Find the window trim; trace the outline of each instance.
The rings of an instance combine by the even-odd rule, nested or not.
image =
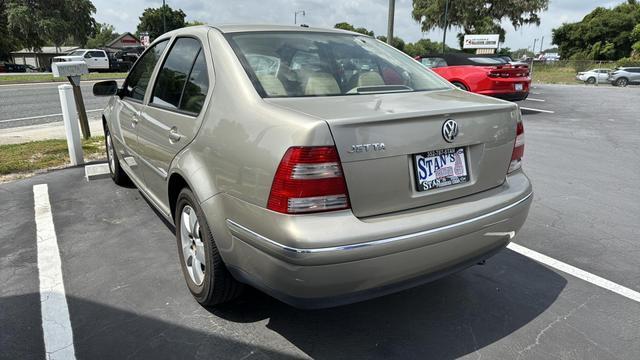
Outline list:
[[[180,97],[179,104],[182,100],[185,88],[194,66],[196,60],[204,48],[203,42],[198,37],[191,35],[180,35],[173,38],[169,48],[162,58],[162,62],[154,79],[154,83],[146,106],[148,106],[171,112],[189,116],[196,118],[201,114],[205,103],[199,113],[195,113],[177,108],[174,109],[164,105],[153,103],[153,96],[159,79],[159,75],[171,51],[179,39],[184,38],[190,38],[196,40],[200,44],[200,48],[193,60],[188,74],[187,75],[187,80],[183,86]],[[207,98],[211,89],[211,83],[208,71],[207,72],[207,77],[209,85],[205,99]],[[205,56],[205,64],[208,70],[209,65]]]
[[[126,89],[130,79],[131,73],[132,75],[131,69],[132,70],[138,65],[140,61],[145,55],[159,44],[163,42],[170,42],[171,38],[165,38],[159,40],[147,48],[136,60],[129,71],[129,73],[123,82],[122,89]],[[124,95],[122,96],[122,100],[126,99],[137,103],[144,104],[144,100],[146,96],[146,92],[149,89],[147,88],[144,95],[142,100],[136,99],[130,96]],[[160,55],[160,60],[163,60],[165,53],[166,47]],[[151,74],[151,78],[153,78],[155,67]],[[157,68],[157,63],[156,66]]]

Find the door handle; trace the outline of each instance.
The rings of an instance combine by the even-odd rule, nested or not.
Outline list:
[[[175,143],[181,140],[182,136],[183,135],[179,134],[176,127],[174,127],[169,131],[169,135],[168,136],[171,143]]]

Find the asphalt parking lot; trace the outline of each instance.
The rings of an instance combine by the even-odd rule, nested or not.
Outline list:
[[[43,332],[41,309],[40,288],[45,265],[39,264],[34,185],[46,184],[60,257],[73,340],[63,351],[73,348],[78,359],[123,358],[159,359],[164,358],[241,359],[294,358],[341,359],[380,358],[450,359],[640,359],[640,303],[589,280],[538,262],[521,253],[507,248],[482,266],[477,266],[421,287],[361,303],[324,310],[297,310],[254,290],[248,291],[238,303],[214,310],[201,308],[190,296],[180,271],[172,227],[164,223],[135,188],[121,188],[106,179],[85,181],[83,168],[72,168],[0,185],[0,359],[44,359],[44,342],[50,340]],[[533,181],[535,196],[528,220],[514,243],[604,279],[633,292],[640,292],[640,192],[636,186],[640,173],[640,117],[637,110],[640,88],[615,88],[576,86],[536,86],[523,105],[526,142],[524,169]]]

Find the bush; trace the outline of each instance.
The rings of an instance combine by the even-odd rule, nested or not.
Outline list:
[[[629,57],[627,58],[623,58],[619,60],[615,63],[617,67],[640,67],[640,58],[633,58]]]

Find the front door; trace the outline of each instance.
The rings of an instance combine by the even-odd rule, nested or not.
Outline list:
[[[115,140],[120,141],[123,146],[120,147],[119,155],[122,165],[132,177],[136,183],[141,183],[143,179],[142,171],[139,165],[140,161],[139,153],[138,134],[138,126],[141,114],[144,107],[143,103],[145,95],[147,91],[153,71],[157,64],[168,42],[163,40],[147,50],[137,62],[130,72],[123,86],[122,97],[118,102],[116,111],[117,115],[117,128],[111,130]]]
[[[209,88],[209,79],[213,72],[207,65],[206,53],[200,40],[192,37],[178,37],[172,45],[156,77],[155,83],[148,104],[143,111],[139,125],[138,139],[146,187],[146,191],[161,208],[168,212],[167,175],[172,161],[179,151],[192,141],[198,131],[202,118],[202,111]]]

